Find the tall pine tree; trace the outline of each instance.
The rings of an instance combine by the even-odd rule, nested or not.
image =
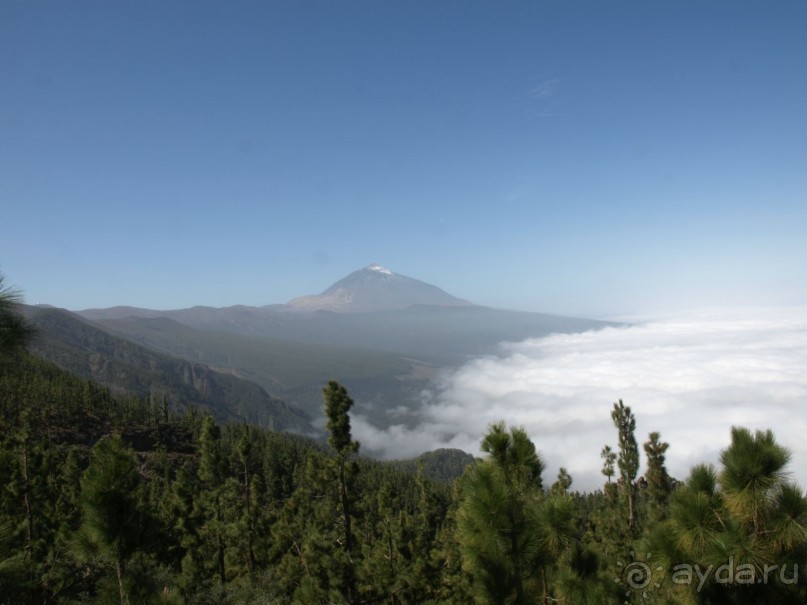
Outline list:
[[[617,465],[619,469],[622,488],[626,496],[628,508],[628,525],[631,532],[635,531],[637,522],[636,517],[636,480],[640,462],[638,445],[635,437],[636,421],[630,407],[624,405],[621,399],[613,407],[611,416],[618,433],[618,446]]]
[[[139,546],[142,533],[141,517],[136,495],[141,479],[137,469],[134,452],[123,444],[119,436],[108,436],[101,439],[93,449],[89,465],[81,481],[81,499],[83,514],[82,533],[89,543],[96,548],[102,558],[107,559],[114,568],[118,586],[120,605],[127,605],[128,597],[125,584],[126,564]]]
[[[339,559],[339,577],[335,578],[342,587],[343,595],[351,605],[359,602],[355,560],[358,553],[353,532],[353,510],[356,497],[352,490],[357,469],[354,458],[359,449],[359,443],[352,440],[349,412],[353,403],[344,386],[331,379],[323,390],[324,408],[329,434],[328,442],[335,454],[333,462],[335,468],[338,493],[338,502],[342,532],[341,543],[344,557]]]
[[[536,602],[541,587],[538,571],[542,564],[541,539],[541,523],[539,508],[544,464],[523,428],[514,428],[507,432],[503,422],[492,424],[482,442],[481,449],[489,456],[468,469],[462,484],[462,498],[457,519],[458,538],[462,551],[464,568],[474,576],[479,599],[483,602],[519,605]]]

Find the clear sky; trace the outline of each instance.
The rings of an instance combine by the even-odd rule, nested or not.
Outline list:
[[[593,316],[664,311],[719,305],[797,305],[807,303],[807,7],[804,1],[436,2],[405,1],[113,2],[3,0],[0,8],[0,270],[30,301],[76,309],[124,304],[157,308],[285,302],[298,295],[317,293],[352,270],[376,262],[480,304]]]

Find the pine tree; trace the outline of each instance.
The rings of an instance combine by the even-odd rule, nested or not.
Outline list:
[[[19,306],[22,302],[22,298],[19,292],[13,289],[3,286],[4,276],[0,273],[0,357],[9,355],[23,347],[28,343],[36,332],[30,323],[19,311]]]
[[[374,532],[376,538],[365,545],[366,554],[364,558],[365,568],[362,575],[372,579],[372,589],[379,601],[383,599],[391,605],[405,602],[401,596],[406,587],[407,559],[404,553],[406,537],[406,529],[405,513],[396,504],[394,491],[391,483],[384,483],[378,491],[376,499],[377,512],[374,516],[378,518]]]
[[[617,456],[609,445],[604,445],[599,456],[603,459],[603,466],[601,471],[604,476],[606,476],[608,482],[610,485],[612,477],[615,475],[615,465]]]
[[[138,548],[142,529],[136,493],[141,481],[133,451],[125,446],[118,436],[109,436],[100,440],[93,449],[89,465],[81,481],[81,499],[83,514],[82,532],[91,545],[97,548],[101,556],[109,560],[114,568],[118,585],[120,605],[126,605],[128,599],[125,585],[126,563]]]
[[[442,567],[441,554],[439,550],[439,536],[441,527],[447,516],[446,494],[438,495],[433,483],[426,478],[424,467],[421,462],[416,476],[417,500],[416,510],[410,521],[413,525],[410,553],[412,573],[408,588],[413,602],[425,602],[435,597]]]
[[[796,580],[807,549],[807,503],[800,488],[788,481],[785,469],[791,454],[776,442],[771,431],[750,432],[746,429],[734,427],[730,446],[721,453],[722,470],[701,464],[693,468],[686,483],[671,494],[668,519],[648,535],[643,546],[654,554],[654,563],[663,565],[672,578],[678,566],[677,581],[668,582],[664,588],[671,599],[700,603],[805,603],[807,592]],[[703,570],[714,569],[702,582],[692,577],[682,582],[681,561]],[[727,583],[724,572],[730,568],[731,577]]]
[[[340,594],[338,599],[329,598],[331,576],[340,572],[335,560],[337,547],[333,538],[336,511],[333,484],[333,472],[328,467],[328,462],[321,453],[310,451],[306,459],[298,486],[283,504],[277,521],[272,527],[272,545],[269,556],[275,571],[278,585],[282,592],[291,596],[291,603],[313,603],[345,602],[345,597]],[[345,561],[340,551],[339,565]]]
[[[214,557],[219,583],[223,585],[227,581],[225,550],[225,525],[222,496],[223,496],[225,472],[221,441],[221,430],[209,415],[203,419],[199,441],[199,478],[203,488],[200,500],[198,504],[205,519],[202,531],[210,540],[215,553]]]
[[[238,456],[242,471],[243,505],[240,527],[242,529],[241,534],[245,534],[246,542],[246,550],[245,557],[248,569],[250,573],[254,572],[256,566],[255,543],[255,520],[253,495],[252,490],[253,474],[250,468],[251,464],[252,443],[249,428],[244,426],[244,432],[238,442]]]
[[[549,573],[558,567],[559,560],[569,547],[576,543],[575,510],[572,500],[566,493],[556,489],[553,493],[541,500],[538,510],[540,541],[540,553],[539,564],[541,576],[541,582],[542,602],[547,605],[552,601],[549,589]],[[572,479],[567,475],[570,484]]]
[[[560,467],[557,478],[550,488],[550,494],[555,495],[562,495],[567,493],[573,482],[573,479],[565,467]]]
[[[350,604],[358,603],[359,599],[356,574],[355,558],[358,554],[353,533],[353,510],[356,497],[352,490],[357,469],[354,458],[359,449],[359,443],[352,440],[349,412],[354,403],[343,386],[332,379],[323,390],[324,408],[329,434],[328,442],[335,454],[333,461],[335,467],[338,492],[338,501],[342,531],[341,538],[343,557],[338,560],[337,581],[343,588],[345,597]]]
[[[489,456],[470,468],[463,479],[461,502],[457,518],[458,539],[462,550],[464,568],[474,576],[479,598],[485,602],[519,605],[534,602],[540,591],[537,573],[541,559],[541,531],[538,505],[542,486],[541,474],[545,466],[523,428],[513,428],[508,433],[503,422],[492,424],[480,447]]]
[[[723,466],[719,479],[727,509],[738,522],[749,531],[758,535],[767,530],[766,525],[771,519],[771,507],[776,503],[787,478],[785,469],[791,458],[790,452],[777,444],[771,431],[757,431],[754,435],[746,429],[734,427],[731,432],[732,439],[731,446],[722,452],[720,459]]]
[[[628,526],[631,531],[636,531],[636,479],[640,463],[638,446],[635,437],[636,421],[630,407],[624,405],[621,399],[613,406],[611,416],[618,433],[618,441],[619,447],[617,461],[623,489],[627,497],[628,507]]]
[[[672,480],[667,471],[665,463],[665,453],[669,447],[668,443],[660,441],[660,434],[656,432],[650,432],[648,441],[642,444],[647,457],[647,471],[646,475],[647,487],[647,494],[656,507],[664,508],[672,488]]]

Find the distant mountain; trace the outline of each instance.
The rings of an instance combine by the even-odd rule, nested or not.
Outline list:
[[[371,265],[342,278],[318,296],[297,298],[285,305],[254,307],[240,305],[226,308],[198,307],[168,311],[122,307],[82,311],[81,315],[113,333],[152,349],[224,370],[259,384],[270,394],[302,408],[311,418],[322,418],[322,386],[331,378],[345,384],[356,402],[355,411],[380,427],[407,421],[404,411],[419,408],[424,389],[435,389],[434,381],[441,373],[479,356],[499,354],[501,342],[599,329],[615,324],[587,319],[496,309],[473,305],[421,281],[396,274],[378,265]]]
[[[403,309],[416,305],[424,305],[454,307],[471,306],[470,302],[454,297],[438,287],[419,280],[395,273],[378,264],[372,264],[365,268],[355,271],[332,285],[319,295],[304,296],[293,299],[285,306],[290,309],[301,311],[326,311],[360,313]]]
[[[38,334],[31,346],[32,352],[68,371],[104,385],[114,393],[161,401],[166,398],[170,405],[183,408],[193,405],[207,409],[220,421],[237,420],[282,430],[310,431],[310,420],[303,412],[268,394],[258,385],[233,375],[215,371],[208,366],[161,354],[114,335],[70,312],[55,308],[25,307],[26,314],[37,329]]]

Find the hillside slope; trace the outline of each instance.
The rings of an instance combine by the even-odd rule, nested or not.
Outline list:
[[[161,402],[165,398],[170,406],[182,409],[192,406],[198,406],[209,410],[219,420],[240,420],[281,430],[309,431],[309,419],[305,413],[270,395],[258,385],[229,374],[215,371],[206,365],[191,362],[155,352],[103,330],[74,314],[60,309],[27,307],[25,312],[39,332],[31,347],[32,351],[62,368],[79,376],[91,379],[107,387],[115,394],[125,394]]]

